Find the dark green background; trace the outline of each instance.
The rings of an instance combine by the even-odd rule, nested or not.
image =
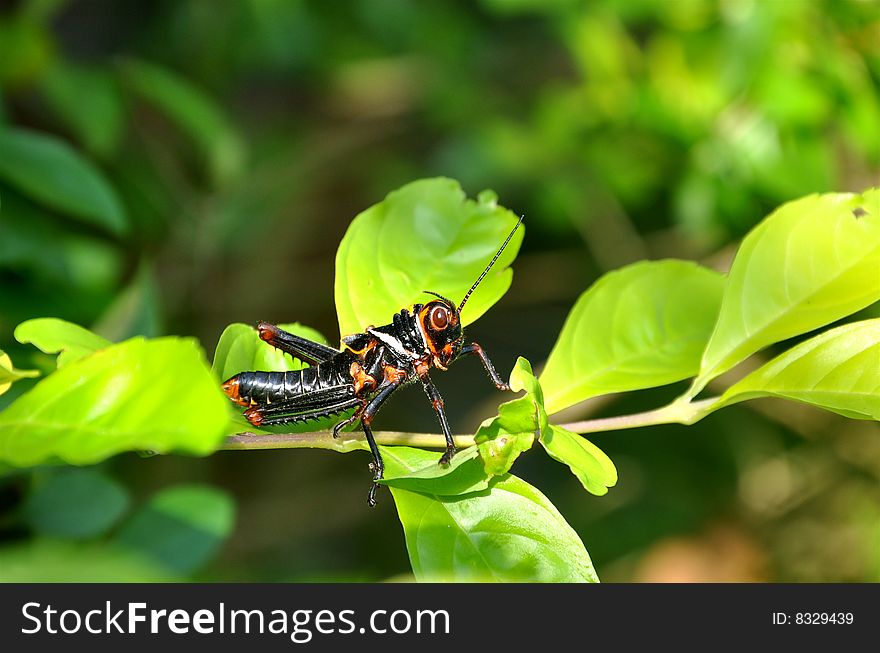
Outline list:
[[[51,315],[81,323],[117,341],[135,334],[195,334],[210,353],[225,325],[232,322],[301,321],[337,340],[332,283],[334,252],[352,216],[406,182],[439,174],[459,179],[471,196],[492,187],[504,205],[526,216],[526,237],[509,294],[469,330],[506,375],[519,354],[541,365],[577,295],[602,273],[643,258],[683,257],[725,270],[740,238],[777,204],[812,192],[861,190],[880,181],[880,7],[876,2],[801,0],[548,1],[416,2],[377,0],[338,3],[285,1],[136,3],[36,0],[0,3],[0,128],[27,128],[62,138],[101,170],[123,200],[129,230],[121,236],[37,204],[11,182],[0,178],[0,345],[20,367],[46,367],[49,360],[12,341],[12,329],[25,318]],[[586,495],[575,478],[543,455],[521,457],[515,471],[545,492],[581,535],[603,580],[880,581],[880,436],[877,426],[782,402],[759,401],[726,409],[692,427],[665,426],[593,436],[619,467],[620,483],[602,498]],[[238,506],[233,533],[207,566],[163,560],[187,578],[234,580],[381,580],[409,573],[402,533],[387,490],[374,510],[366,509],[367,455],[312,451],[222,452],[208,458],[120,456],[100,467],[142,503],[156,491],[180,483],[203,482],[225,490]],[[472,431],[501,401],[476,363],[463,362],[437,379],[455,431]],[[40,529],[23,506],[57,469],[0,478],[0,547],[25,546]],[[420,389],[401,391],[375,422],[377,428],[435,430],[435,418]],[[601,416],[654,408],[682,390],[677,386],[598,401],[578,413]]]

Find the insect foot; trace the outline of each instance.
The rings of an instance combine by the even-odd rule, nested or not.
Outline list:
[[[356,413],[350,417],[343,420],[334,425],[332,429],[332,434],[334,439],[338,438],[342,430],[352,424],[360,418],[360,414]],[[372,468],[372,462],[371,465]]]
[[[455,447],[452,447],[447,449],[445,453],[440,457],[439,464],[444,467],[449,465],[457,450]]]
[[[384,466],[382,463],[370,462],[369,467],[370,471],[373,472],[373,482],[371,485],[368,495],[367,502],[370,507],[374,507],[376,504],[376,493],[379,487],[378,481],[383,478]]]

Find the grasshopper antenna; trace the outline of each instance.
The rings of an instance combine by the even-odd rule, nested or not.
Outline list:
[[[468,291],[458,307],[457,311],[460,313],[465,304],[473,292],[481,282],[498,259],[523,221],[525,215],[521,215],[513,229],[508,235],[499,249],[488,265]]]

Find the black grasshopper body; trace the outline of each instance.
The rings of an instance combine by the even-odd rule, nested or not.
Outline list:
[[[390,324],[368,328],[365,332],[343,337],[340,350],[289,333],[271,324],[260,322],[257,327],[260,339],[311,366],[301,370],[281,372],[243,372],[223,382],[223,389],[232,400],[245,407],[244,416],[255,426],[294,423],[340,414],[354,408],[353,414],[337,423],[333,430],[335,437],[345,427],[359,420],[373,455],[373,481],[368,498],[369,505],[375,505],[375,493],[385,468],[371,429],[371,423],[377,411],[393,392],[405,384],[420,381],[437,414],[446,440],[446,450],[439,463],[448,464],[456,450],[450,431],[442,399],[429,374],[432,367],[445,371],[454,360],[466,355],[477,355],[498,390],[509,390],[508,385],[500,378],[488,357],[478,343],[465,343],[460,318],[461,311],[470,295],[494,264],[522,221],[521,217],[492,260],[458,306],[442,296],[426,291],[436,298],[395,314]]]

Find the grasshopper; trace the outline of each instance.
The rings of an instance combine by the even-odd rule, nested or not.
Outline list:
[[[353,414],[338,422],[333,429],[334,438],[344,428],[359,421],[371,451],[373,479],[368,496],[368,504],[374,507],[378,481],[383,478],[384,465],[371,428],[372,422],[378,410],[395,391],[406,384],[420,381],[438,417],[446,442],[446,449],[438,463],[448,465],[456,451],[441,396],[428,373],[434,368],[446,371],[450,364],[462,356],[477,355],[496,388],[506,391],[511,389],[500,377],[483,348],[475,342],[466,343],[462,329],[460,315],[468,299],[498,259],[523,221],[522,216],[495,255],[458,305],[437,293],[424,291],[436,299],[396,313],[389,324],[368,328],[362,333],[343,336],[340,350],[297,336],[264,321],[257,325],[259,338],[310,366],[296,371],[244,371],[225,381],[221,386],[232,401],[246,408],[243,416],[254,426],[298,423],[344,413],[354,408]]]

